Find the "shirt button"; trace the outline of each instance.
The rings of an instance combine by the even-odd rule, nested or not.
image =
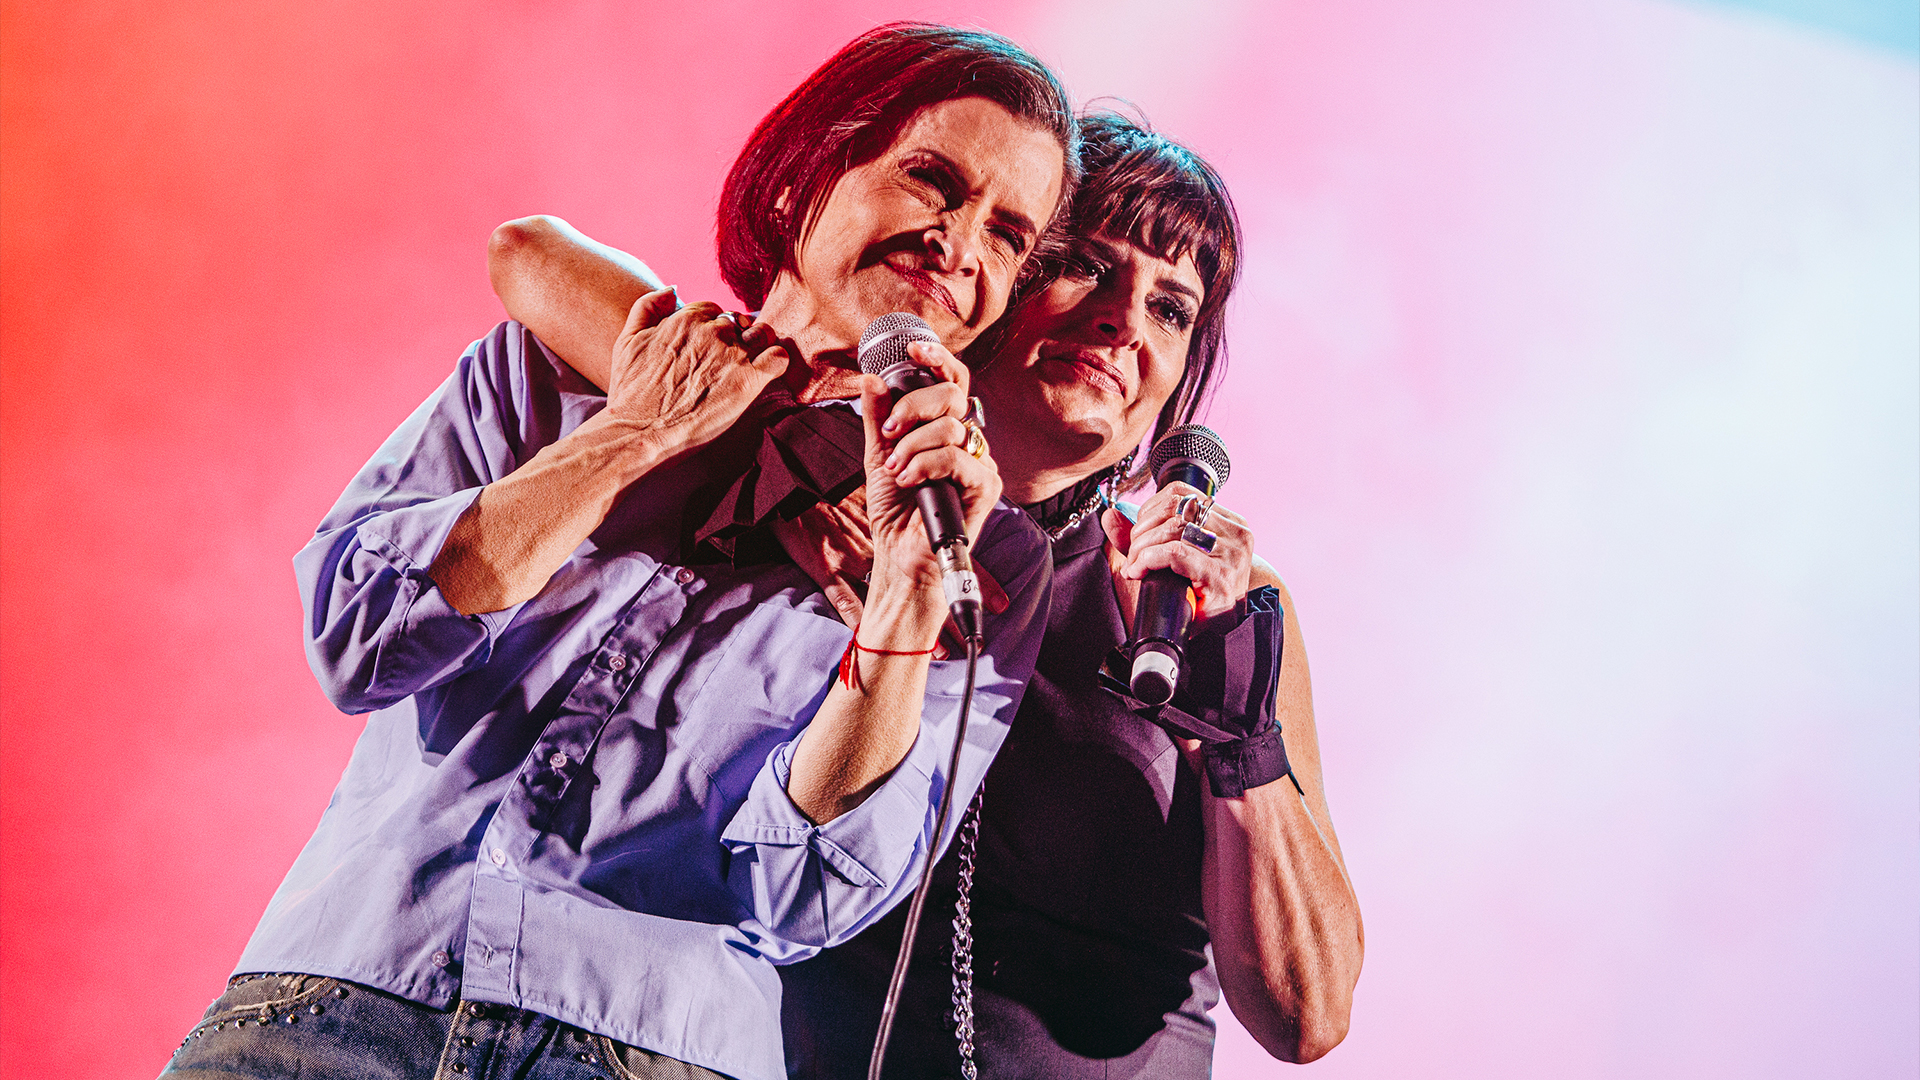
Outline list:
[[[686,568],[682,568],[676,572],[675,577],[676,582],[682,585],[688,584],[694,579],[695,575],[691,569]]]
[[[451,962],[451,958],[447,952],[440,950],[433,953],[431,957],[431,963],[437,968],[446,968]]]
[[[505,866],[507,859],[505,852],[501,849],[497,847],[491,850],[490,857],[492,862],[497,866]]]
[[[565,752],[559,751],[555,751],[548,760],[551,767],[557,770],[565,768],[569,763],[569,757]]]
[[[610,669],[617,672],[621,670],[626,666],[627,660],[622,654],[613,654],[607,659],[607,664]]]

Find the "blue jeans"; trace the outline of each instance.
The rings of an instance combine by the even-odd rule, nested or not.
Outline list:
[[[502,1005],[458,1001],[452,1008],[438,1009],[344,980],[299,974],[237,976],[189,1034],[161,1077],[182,1080],[479,1080],[727,1080],[710,1070],[615,1042],[537,1013]]]

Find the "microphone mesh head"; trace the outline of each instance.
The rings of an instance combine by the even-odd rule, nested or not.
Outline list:
[[[1149,459],[1150,471],[1157,479],[1169,463],[1182,459],[1198,462],[1210,469],[1216,476],[1216,488],[1224,485],[1230,473],[1230,461],[1221,439],[1217,433],[1205,426],[1197,424],[1186,424],[1171,429],[1155,444]]]
[[[924,320],[910,313],[895,312],[875,318],[862,333],[857,353],[862,370],[867,373],[880,374],[890,367],[907,360],[907,346],[914,341],[940,341],[939,337]]]

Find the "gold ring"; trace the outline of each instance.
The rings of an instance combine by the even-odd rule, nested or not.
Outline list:
[[[988,450],[987,441],[981,427],[970,418],[961,420],[967,432],[966,440],[962,447],[968,454],[978,459],[984,459]]]

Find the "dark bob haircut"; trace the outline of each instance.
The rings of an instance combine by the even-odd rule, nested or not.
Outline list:
[[[761,307],[779,272],[796,266],[795,250],[841,175],[880,156],[919,110],[939,102],[974,97],[996,102],[1018,118],[1052,134],[1063,149],[1062,205],[1071,194],[1078,169],[1076,126],[1061,83],[1043,64],[1018,46],[996,34],[901,21],[866,32],[830,58],[759,123],[733,165],[722,191],[717,223],[718,256],[723,278],[750,310]],[[788,213],[776,209],[784,193]]]
[[[1114,112],[1097,111],[1080,118],[1083,177],[1071,209],[1067,232],[1075,236],[1106,235],[1124,239],[1170,263],[1190,254],[1204,286],[1204,296],[1196,316],[1183,377],[1158,414],[1157,431],[1192,421],[1226,366],[1224,307],[1240,275],[1241,233],[1237,215],[1223,181],[1204,159],[1143,122]]]

